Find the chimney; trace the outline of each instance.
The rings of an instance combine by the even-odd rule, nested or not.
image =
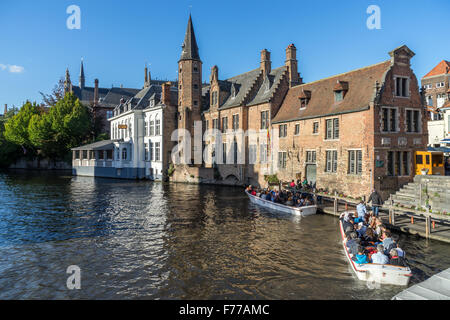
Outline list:
[[[98,92],[98,88],[99,80],[97,79],[95,79],[94,97],[94,105],[97,105],[98,103],[99,96]]]
[[[161,99],[163,104],[167,105],[171,105],[171,83],[169,82],[165,82],[167,83],[162,84],[162,92]]]
[[[264,74],[265,75],[266,75],[270,74],[271,70],[270,52],[266,49],[263,49],[261,52],[261,57],[260,68]]]
[[[148,86],[148,69],[146,65],[145,67],[145,71],[144,69],[145,74],[144,87],[144,88]]]
[[[5,104],[4,113],[5,117],[6,116],[8,109],[7,104]]]
[[[289,76],[289,83],[290,87],[303,83],[298,72],[298,63],[296,55],[297,50],[294,44],[290,44],[286,49],[286,59],[285,64],[288,68]]]

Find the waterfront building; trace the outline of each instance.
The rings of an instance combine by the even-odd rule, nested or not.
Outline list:
[[[414,152],[420,150],[426,150],[427,138],[426,113],[423,107],[417,79],[410,65],[410,60],[415,54],[406,46],[400,46],[389,53],[391,59],[377,64],[309,83],[290,88],[279,111],[273,120],[273,126],[280,131],[278,158],[278,177],[284,181],[300,177],[316,182],[317,188],[324,188],[348,195],[357,196],[368,195],[374,187],[385,197],[413,179],[414,175]]]
[[[112,178],[161,180],[166,179],[170,158],[170,153],[174,143],[170,140],[170,136],[176,125],[176,111],[177,91],[170,82],[159,85],[147,83],[136,95],[127,100],[122,97],[119,103],[114,109],[112,117],[108,119],[110,123],[111,139],[72,149],[73,153],[73,174],[78,175],[108,177]]]
[[[450,129],[448,126],[450,114],[448,108],[448,99],[450,87],[450,61],[443,60],[437,65],[421,79],[421,83],[426,107],[428,112],[428,127],[429,135],[428,146],[434,148],[448,147],[450,144]]]

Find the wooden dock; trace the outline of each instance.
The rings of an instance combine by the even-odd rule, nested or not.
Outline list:
[[[385,225],[390,229],[395,230],[429,239],[450,243],[450,216],[446,215],[439,215],[426,212],[392,206],[382,206],[379,211],[379,216]],[[322,203],[318,205],[318,210],[329,215],[339,216],[343,212],[347,210],[356,211],[357,200],[330,195],[318,193],[313,196],[322,196]]]

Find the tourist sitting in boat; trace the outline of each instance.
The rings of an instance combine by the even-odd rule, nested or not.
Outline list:
[[[378,239],[375,234],[372,228],[368,227],[367,227],[365,232],[363,236],[362,235],[363,240],[366,244],[371,245],[378,241]]]
[[[391,249],[395,248],[395,244],[392,238],[391,239],[391,234],[389,230],[385,230],[382,237],[383,246],[385,250],[385,253],[386,255],[390,253]]]
[[[357,253],[357,254],[352,257],[352,260],[359,264],[364,264],[369,263],[367,256],[364,252],[364,248],[362,246],[358,246]]]
[[[384,248],[382,244],[378,244],[377,247],[377,253],[376,253],[371,256],[372,262],[372,263],[381,264],[389,264],[390,260],[389,257],[384,254]]]
[[[357,232],[359,237],[362,238],[365,234],[367,228],[364,224],[363,222],[359,222],[356,226],[356,232]]]
[[[406,267],[407,266],[405,261],[403,257],[399,256],[398,253],[397,249],[394,248],[390,250],[390,259],[389,264],[393,265]]]
[[[358,237],[356,232],[354,231],[352,231],[349,235],[349,239],[347,240],[346,245],[349,250],[349,253],[353,256],[357,254],[358,254],[358,248],[360,245],[360,240]]]
[[[285,203],[285,205],[289,206],[293,206],[294,204],[292,196],[291,195]]]

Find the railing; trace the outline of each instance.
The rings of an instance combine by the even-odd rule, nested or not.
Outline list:
[[[425,219],[425,232],[426,238],[430,238],[429,237],[432,231],[435,227],[435,222],[442,222],[446,223],[450,222],[450,215],[440,215],[432,213],[427,209],[427,211],[423,211],[412,209],[399,207],[395,205],[394,201],[391,199],[389,205],[384,205],[380,206],[380,210],[386,211],[388,212],[389,222],[392,226],[395,226],[395,215],[398,214],[411,218],[411,223],[414,223],[414,218]],[[338,216],[338,210],[339,202],[344,203],[347,211],[349,205],[355,206],[360,202],[355,199],[340,197],[336,195],[321,193],[312,193],[315,197],[320,196],[324,199],[328,199],[328,201],[332,201],[334,205],[334,214]],[[365,196],[363,200],[365,203]]]
[[[112,167],[113,160],[111,159],[106,160],[86,159],[75,159],[73,160],[72,161],[72,165],[75,166],[98,167]]]

